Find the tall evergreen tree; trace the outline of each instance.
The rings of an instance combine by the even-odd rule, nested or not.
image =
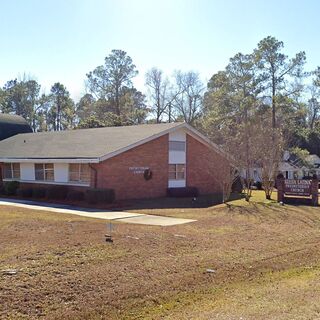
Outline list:
[[[50,129],[55,131],[59,131],[71,128],[74,126],[75,112],[75,106],[73,101],[70,97],[69,93],[64,85],[60,83],[56,83],[52,86],[48,107],[49,107],[47,119],[47,123]]]
[[[98,100],[107,102],[108,110],[105,112],[113,112],[122,122],[122,119],[126,118],[126,110],[123,97],[128,93],[128,89],[133,89],[132,80],[138,73],[134,64],[130,56],[128,56],[126,52],[121,50],[112,50],[111,54],[105,58],[105,64],[97,67],[91,72],[87,73],[87,85],[89,90]]]
[[[289,59],[282,51],[284,45],[282,41],[279,41],[275,38],[270,36],[261,40],[254,52],[257,65],[261,72],[260,75],[264,83],[265,96],[271,98],[272,118],[272,128],[277,128],[277,111],[279,105],[278,100],[281,96],[288,97],[301,91],[302,89],[301,83],[300,81],[304,75],[303,67],[306,60],[305,52],[302,51],[296,54],[293,58]],[[292,81],[289,84],[290,77]]]

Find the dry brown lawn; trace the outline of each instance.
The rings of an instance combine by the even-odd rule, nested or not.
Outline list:
[[[115,224],[113,245],[105,242],[106,225],[104,221],[73,216],[0,206],[0,271],[9,268],[18,269],[18,274],[9,276],[0,272],[0,319],[217,319],[221,320],[242,319],[320,319],[320,209],[306,206],[280,206],[272,202],[262,203],[262,194],[257,191],[255,202],[248,205],[242,200],[233,201],[230,205],[205,208],[153,209],[143,209],[135,211],[199,219],[194,223],[170,227],[143,226],[120,223]],[[206,269],[214,269],[214,273],[207,273]]]

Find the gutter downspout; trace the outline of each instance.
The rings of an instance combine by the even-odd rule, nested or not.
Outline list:
[[[91,168],[94,172],[94,180],[93,184],[94,188],[97,188],[97,170],[96,168],[92,166],[93,165],[89,163],[90,170]]]

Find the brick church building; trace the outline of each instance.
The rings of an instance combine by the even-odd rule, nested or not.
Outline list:
[[[131,126],[84,129],[55,132],[25,133],[16,135],[0,142],[0,159],[3,181],[19,181],[21,185],[64,185],[71,189],[106,188],[115,190],[116,199],[132,199],[161,197],[166,196],[168,188],[176,188],[193,187],[197,188],[200,194],[218,193],[221,191],[214,170],[215,164],[227,163],[227,159],[224,153],[214,144],[192,127],[184,123],[165,123],[163,124],[147,124]]]

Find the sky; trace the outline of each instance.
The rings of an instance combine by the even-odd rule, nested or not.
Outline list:
[[[134,80],[134,85],[140,90],[144,92],[145,73],[152,67],[159,67],[169,76],[176,70],[199,72],[201,79],[206,83],[214,73],[224,69],[230,58],[239,52],[250,53],[264,37],[271,35],[284,42],[285,47],[284,51],[289,57],[303,50],[307,56],[307,70],[315,69],[320,63],[319,19],[320,1],[314,0],[240,0],[86,0],[0,0],[0,86],[4,85],[6,81],[17,78],[22,78],[24,74],[37,80],[41,84],[43,92],[49,92],[52,85],[58,81],[65,85],[74,99],[78,100],[85,92],[85,84],[86,74],[104,63],[104,58],[114,49],[126,50],[140,73]]]

